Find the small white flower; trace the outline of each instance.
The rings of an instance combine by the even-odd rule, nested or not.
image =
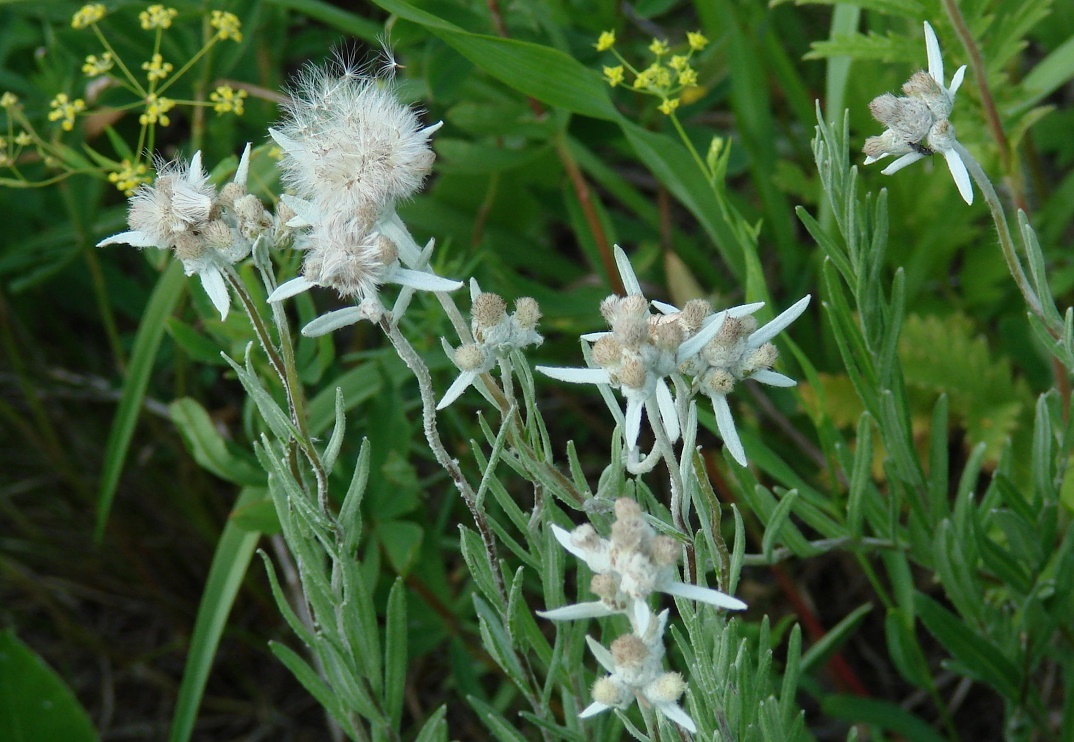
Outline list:
[[[453,360],[461,372],[447,390],[437,406],[437,410],[444,409],[457,399],[482,374],[492,370],[498,359],[507,357],[511,352],[533,345],[540,345],[544,339],[535,329],[541,314],[537,301],[529,297],[516,299],[514,313],[507,314],[505,301],[497,294],[482,292],[476,280],[471,278],[470,285],[472,302],[471,313],[471,330],[475,343],[466,343],[452,350],[446,340],[442,340],[445,351]]]
[[[682,582],[678,576],[677,563],[681,553],[680,545],[669,536],[658,535],[645,520],[637,503],[629,498],[620,498],[615,505],[616,516],[610,540],[600,537],[590,525],[582,525],[570,533],[555,525],[550,526],[554,536],[567,551],[585,562],[594,575],[590,587],[601,600],[572,605],[537,613],[542,617],[552,620],[568,620],[626,614],[635,630],[643,634],[647,631],[651,616],[647,600],[654,591],[705,603],[729,610],[744,610],[747,606],[742,601],[716,590]]]
[[[889,175],[935,152],[942,153],[961,195],[969,205],[973,200],[973,190],[969,174],[959,153],[953,125],[949,121],[956,93],[962,83],[966,67],[962,66],[955,72],[949,88],[945,83],[943,60],[936,36],[930,24],[925,21],[924,26],[929,72],[917,71],[903,87],[906,98],[885,94],[871,101],[870,109],[874,117],[888,128],[879,136],[868,137],[864,149],[866,165],[888,156],[898,157],[881,172]]]
[[[230,297],[223,275],[227,266],[247,257],[259,231],[251,228],[242,229],[243,219],[234,209],[236,195],[246,198],[244,209],[251,214],[255,213],[254,205],[245,194],[245,184],[249,166],[250,146],[246,146],[234,179],[224,189],[225,197],[218,195],[202,166],[200,150],[187,164],[177,161],[158,165],[158,175],[152,185],[142,184],[131,197],[128,212],[130,230],[102,240],[98,245],[127,244],[137,247],[155,247],[174,250],[188,276],[197,274],[216,309],[226,318],[230,305]]]
[[[665,609],[644,632],[622,635],[614,641],[609,650],[587,635],[586,641],[595,658],[609,674],[597,680],[592,689],[593,702],[579,714],[579,718],[587,718],[614,708],[623,710],[636,700],[654,707],[663,715],[691,733],[696,733],[697,728],[690,716],[677,704],[687,686],[680,673],[663,671],[664,646],[662,641],[669,613]]]

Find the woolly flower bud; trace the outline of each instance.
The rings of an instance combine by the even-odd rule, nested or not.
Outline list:
[[[506,317],[506,303],[498,294],[485,292],[476,297],[471,308],[472,321],[477,329],[487,329],[500,323]]]
[[[599,309],[602,316],[609,325],[613,323],[618,311],[621,300],[621,298],[615,295],[611,295],[602,300]]]
[[[466,344],[458,347],[454,353],[454,360],[457,366],[463,371],[475,371],[483,365],[484,357],[480,347],[475,344]]]
[[[598,365],[603,367],[619,363],[623,347],[612,335],[606,335],[597,339],[592,348],[592,357],[594,362]]]
[[[642,510],[636,501],[627,497],[619,497],[614,504],[615,513],[618,520],[640,519],[642,516]]]
[[[650,552],[653,562],[661,567],[669,567],[677,563],[681,553],[681,548],[676,540],[668,536],[660,535],[652,539],[650,547]]]
[[[646,687],[645,696],[654,703],[676,703],[683,694],[687,686],[681,675],[676,672],[669,672],[662,675]]]
[[[632,696],[629,690],[613,681],[609,676],[596,680],[592,688],[591,693],[593,700],[605,706],[616,707],[625,707],[630,701]]]
[[[269,131],[285,153],[281,165],[285,183],[298,194],[330,210],[351,213],[360,209],[375,212],[394,206],[396,201],[410,197],[421,185],[433,165],[434,155],[429,145],[429,137],[438,126],[423,127],[416,111],[398,100],[392,87],[382,80],[339,70],[311,68],[300,77],[285,108],[286,117],[280,126]]]
[[[307,237],[307,251],[303,269],[304,276],[314,283],[334,288],[343,296],[354,296],[367,297],[375,293],[378,285],[383,282],[388,265],[384,261],[384,251],[376,239],[370,240],[359,220],[332,218],[314,225]]]
[[[587,523],[574,529],[571,534],[571,542],[581,549],[588,551],[599,549],[602,544],[602,540],[593,527]]]
[[[657,348],[663,351],[674,353],[684,340],[685,332],[682,326],[675,322],[663,322],[655,324],[652,328],[652,339]]]
[[[175,244],[175,250],[176,256],[185,263],[189,261],[195,261],[201,257],[205,252],[207,246],[205,240],[201,237],[190,232],[183,232],[176,235]]]
[[[232,207],[236,200],[246,195],[246,188],[242,184],[232,181],[224,185],[221,189],[219,196],[220,203],[226,207]]]
[[[774,345],[769,342],[762,345],[750,354],[745,361],[742,371],[743,375],[749,375],[759,370],[770,369],[778,358],[778,351]]]
[[[521,297],[515,301],[515,305],[514,318],[519,327],[530,330],[535,329],[542,315],[537,301],[530,297]]]
[[[647,549],[647,543],[651,535],[651,530],[647,523],[640,517],[617,520],[612,527],[612,543],[618,551],[626,553],[640,552]]]
[[[711,305],[706,300],[700,299],[692,299],[685,304],[679,315],[680,322],[689,333],[694,333],[700,328],[705,318],[712,312]]]
[[[202,231],[202,235],[207,245],[217,250],[223,250],[231,246],[234,240],[234,236],[229,226],[223,220],[215,219],[206,224]]]
[[[712,395],[721,395],[725,396],[733,390],[734,386],[734,378],[728,371],[721,369],[714,369],[706,374],[701,383],[702,390],[707,394]]]
[[[634,389],[640,389],[644,387],[646,383],[648,374],[648,370],[643,362],[636,358],[629,358],[622,365],[618,373],[619,382],[624,386]]]
[[[382,235],[378,235],[375,242],[375,245],[379,252],[380,259],[383,265],[389,266],[395,263],[398,259],[398,249],[393,241]]]
[[[597,595],[606,603],[615,601],[619,592],[619,581],[618,576],[613,573],[602,573],[593,575],[590,584],[590,591]]]
[[[633,634],[625,634],[612,642],[610,649],[613,658],[617,667],[625,669],[634,669],[639,667],[650,657],[650,651],[641,638]]]

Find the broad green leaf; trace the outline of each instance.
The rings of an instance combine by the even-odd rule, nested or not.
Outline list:
[[[41,742],[49,740],[68,742],[86,742],[98,739],[98,735],[84,709],[59,675],[53,670],[29,647],[16,637],[12,629],[0,632],[0,738],[8,742]]]
[[[226,523],[218,541],[200,602],[170,730],[169,742],[184,742],[191,738],[203,694],[227,618],[246,573],[261,533],[240,527],[233,518],[244,509],[260,501],[272,505],[263,488],[248,487],[241,491],[232,510],[232,518]]]
[[[103,466],[97,499],[95,537],[99,542],[105,527],[148,384],[149,379],[166,324],[187,285],[180,262],[175,259],[161,275],[145,309],[135,337],[123,390],[106,445]]]

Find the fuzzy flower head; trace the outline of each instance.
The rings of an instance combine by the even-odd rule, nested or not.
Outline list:
[[[566,550],[585,562],[594,575],[589,588],[599,597],[597,601],[562,607],[537,614],[552,620],[568,620],[622,614],[627,615],[636,631],[646,633],[652,619],[647,599],[654,591],[699,601],[730,610],[746,609],[746,604],[733,597],[712,589],[679,582],[677,565],[682,549],[672,537],[657,534],[645,518],[638,504],[629,498],[619,498],[615,504],[616,519],[612,527],[610,540],[599,536],[591,525],[583,525],[570,532],[552,525],[553,535]]]
[[[595,682],[592,688],[593,702],[578,715],[583,719],[613,708],[623,710],[635,701],[655,708],[664,716],[691,733],[697,733],[696,725],[678,703],[687,686],[680,673],[663,671],[664,654],[663,637],[669,614],[665,609],[645,631],[622,635],[613,641],[609,650],[587,635],[586,640],[591,652],[608,674]]]
[[[471,279],[470,285],[472,301],[471,312],[471,331],[475,342],[464,344],[452,350],[445,340],[444,348],[459,369],[460,374],[448,389],[437,406],[437,410],[446,408],[465,391],[482,374],[491,371],[497,361],[524,347],[541,345],[543,338],[536,329],[541,313],[538,303],[532,297],[523,297],[515,300],[513,313],[508,313],[505,299],[494,293],[482,292],[475,279]]]
[[[352,69],[314,67],[307,70],[298,80],[284,109],[286,117],[270,134],[285,153],[281,163],[285,183],[296,195],[321,207],[371,224],[382,211],[394,209],[396,203],[411,196],[420,188],[435,159],[428,138],[441,124],[424,127],[416,110],[400,102],[389,81],[356,72]]]
[[[219,194],[203,168],[200,151],[189,161],[158,162],[156,179],[151,183],[140,183],[130,198],[128,213],[129,231],[117,234],[102,241],[97,245],[127,244],[137,247],[154,247],[173,250],[182,263],[187,275],[199,275],[207,294],[225,319],[231,302],[222,273],[229,265],[247,257],[259,230],[251,225],[251,220],[264,227],[267,213],[255,197],[246,195],[246,181],[249,165],[250,148],[248,144],[233,179]],[[120,175],[131,182],[141,173],[127,173]],[[235,208],[245,198],[244,208]],[[258,209],[253,209],[251,199],[257,202]]]
[[[295,215],[287,225],[304,231],[296,235],[296,245],[305,250],[302,276],[282,284],[268,299],[278,302],[316,285],[331,288],[367,307],[352,307],[317,319],[302,331],[309,335],[325,333],[360,320],[380,316],[376,294],[383,283],[397,283],[409,289],[450,292],[463,284],[439,277],[422,267],[430,255],[418,248],[395,212],[396,203],[413,195],[421,185],[435,159],[428,138],[441,124],[423,128],[416,111],[398,100],[389,80],[338,67],[309,69],[299,79],[285,108],[284,121],[269,132],[284,153],[280,164],[285,184],[295,193],[283,196],[283,201]]]
[[[954,128],[949,119],[953,107],[955,95],[962,82],[966,67],[960,67],[953,76],[949,88],[945,83],[943,61],[937,38],[930,24],[924,22],[929,72],[918,71],[902,86],[903,96],[895,96],[889,93],[875,98],[870,104],[870,110],[875,119],[887,128],[881,135],[868,138],[864,146],[865,164],[870,164],[885,157],[894,156],[898,158],[881,172],[890,175],[906,166],[937,152],[944,156],[960,194],[968,204],[973,202],[973,192],[970,177],[959,152],[961,145],[956,141]]]

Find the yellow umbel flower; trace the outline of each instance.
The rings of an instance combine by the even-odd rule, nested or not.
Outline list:
[[[614,31],[605,31],[600,34],[595,45],[596,51],[601,52],[606,51],[614,46],[616,39]]]
[[[103,4],[94,3],[85,5],[81,8],[73,15],[71,23],[72,27],[76,29],[84,29],[100,21],[106,14],[106,10]]]
[[[611,87],[615,87],[623,82],[625,73],[624,67],[621,65],[613,67],[604,67],[603,72],[606,80]]]
[[[14,141],[17,146],[22,147],[29,146],[34,141],[30,134],[24,131],[20,131],[15,137]]]
[[[689,57],[680,55],[673,55],[667,65],[677,72],[680,72],[689,66]]]
[[[140,184],[149,183],[150,179],[147,175],[147,167],[142,162],[132,166],[128,159],[122,161],[120,170],[109,173],[108,180],[116,185],[117,189],[129,197]]]
[[[247,91],[241,89],[236,90],[227,85],[218,86],[210,95],[210,100],[216,113],[220,114],[229,113],[233,113],[237,116],[243,115],[244,111],[244,100],[248,95]]]
[[[17,96],[10,92],[4,92],[0,97],[0,108],[9,109],[17,105],[19,100]]]
[[[649,51],[659,58],[660,57],[668,53],[668,46],[666,41],[654,38],[652,42],[648,47]]]
[[[139,13],[139,20],[142,28],[146,30],[159,29],[168,29],[172,24],[172,20],[177,16],[178,12],[175,8],[167,8],[161,4],[156,4]]]
[[[663,114],[670,116],[679,106],[680,102],[678,98],[672,98],[668,99],[665,99],[658,108]]]
[[[159,124],[166,127],[170,124],[170,119],[166,114],[175,107],[175,102],[171,99],[155,95],[151,95],[146,98],[146,107],[145,111],[139,118],[140,124],[144,125]]]
[[[173,69],[173,64],[164,62],[161,54],[154,54],[150,61],[142,64],[142,69],[147,71],[147,77],[150,82],[164,79]]]
[[[111,52],[104,52],[100,58],[95,55],[88,55],[81,69],[84,74],[88,76],[93,77],[105,74],[113,68],[114,64],[113,56]]]
[[[685,87],[690,87],[697,84],[697,74],[695,70],[689,66],[679,72],[678,79],[678,85]]]
[[[66,131],[71,131],[74,127],[75,116],[86,108],[85,100],[81,99],[70,100],[65,93],[60,93],[50,102],[50,106],[53,110],[48,114],[48,121],[61,121],[61,128]]]
[[[707,46],[709,42],[707,38],[699,32],[687,32],[687,41],[692,51],[701,51]]]
[[[214,10],[211,14],[210,25],[217,30],[217,37],[221,40],[233,39],[237,42],[242,42],[241,23],[237,16],[229,12]]]

